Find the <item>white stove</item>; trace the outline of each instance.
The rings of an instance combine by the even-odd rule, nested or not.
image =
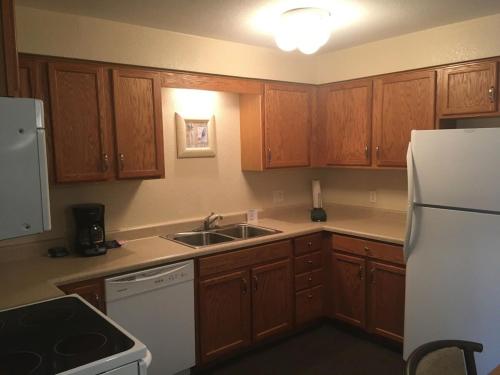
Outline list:
[[[54,374],[67,375],[93,375],[97,374],[116,375],[145,375],[151,360],[151,355],[145,345],[77,295],[71,295],[0,311],[0,374],[19,375],[23,374],[38,375]]]

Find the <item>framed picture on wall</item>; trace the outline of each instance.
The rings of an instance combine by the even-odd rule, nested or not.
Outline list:
[[[215,124],[215,119],[213,115],[208,119],[184,119],[180,114],[175,113],[176,128],[177,134],[177,152],[178,158],[214,157],[216,153]]]

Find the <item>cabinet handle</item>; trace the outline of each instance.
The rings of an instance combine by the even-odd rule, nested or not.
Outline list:
[[[308,294],[307,297],[308,299],[312,299],[313,297],[313,295],[312,294]]]
[[[305,263],[309,265],[312,265],[313,263],[313,261],[311,260],[306,260]]]
[[[312,247],[312,243],[310,240],[307,244],[308,247]]]
[[[120,153],[119,155],[120,165],[120,169],[123,170],[124,168],[124,161],[125,157],[123,153]]]
[[[268,148],[267,150],[267,154],[268,162],[270,163],[272,159],[272,153],[271,148]]]
[[[358,275],[360,280],[363,280],[363,267],[361,264],[359,267],[359,271]]]
[[[369,149],[368,145],[365,145],[365,149],[364,150],[365,154],[365,158],[368,159],[369,157]]]
[[[380,155],[380,146],[376,146],[376,156],[377,160],[379,159]]]
[[[254,288],[255,291],[259,290],[258,289],[258,280],[257,276],[253,276]]]
[[[375,284],[375,270],[373,267],[370,271],[371,280],[371,284]]]
[[[246,278],[242,278],[241,281],[242,279],[242,294],[247,294],[248,288],[248,286]]]
[[[308,279],[309,282],[312,282],[313,279],[312,276],[309,276]]]
[[[103,163],[102,168],[103,166],[103,172],[104,172],[108,171],[109,167],[109,157],[107,153],[104,153],[103,156]]]
[[[488,91],[488,96],[491,103],[494,103],[496,98],[496,91],[494,86],[491,86]]]
[[[94,293],[94,299],[97,305],[99,306],[100,304],[100,297],[98,293]]]
[[[365,246],[364,249],[367,255],[368,254],[369,255],[370,254],[370,250],[369,247]]]

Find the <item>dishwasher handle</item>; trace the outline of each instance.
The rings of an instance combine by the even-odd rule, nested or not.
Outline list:
[[[180,270],[185,267],[184,265],[173,269],[169,269],[163,272],[159,270],[148,272],[143,272],[137,276],[133,275],[134,276],[127,275],[120,278],[111,279],[105,280],[110,284],[118,284],[122,285],[129,284],[133,284],[139,282],[147,281],[161,278],[174,273]]]

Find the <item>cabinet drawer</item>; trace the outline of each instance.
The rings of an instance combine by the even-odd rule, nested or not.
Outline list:
[[[295,255],[299,255],[312,252],[321,250],[322,242],[322,233],[316,233],[310,235],[299,237],[294,240],[294,249]]]
[[[259,263],[263,263],[278,259],[286,258],[291,256],[292,250],[291,241],[287,240],[264,245],[217,255],[210,256],[199,259],[199,276],[204,277],[210,275],[245,267],[248,267]]]
[[[299,325],[315,319],[320,318],[323,314],[323,285],[319,285],[312,288],[301,291],[296,293],[296,324]]]
[[[365,256],[376,259],[400,264],[404,264],[403,250],[401,245],[393,245],[375,241],[367,240],[341,235],[334,234],[332,237],[332,245],[333,249],[342,251],[361,256]]]
[[[322,253],[319,251],[311,253],[299,257],[295,257],[295,274],[299,274],[311,271],[322,267]]]
[[[318,285],[322,283],[323,269],[318,269],[310,272],[305,273],[301,274],[295,276],[295,290],[298,291]]]

